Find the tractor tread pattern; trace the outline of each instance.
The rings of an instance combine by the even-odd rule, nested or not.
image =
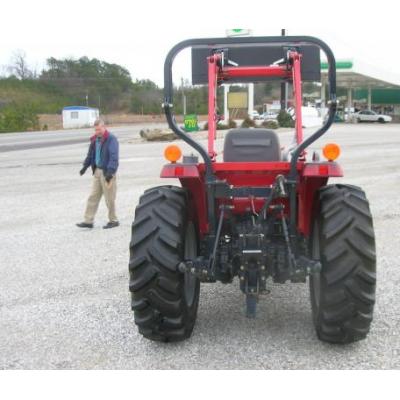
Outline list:
[[[322,266],[320,285],[319,305],[312,299],[314,321],[318,336],[321,340],[333,343],[349,343],[366,338],[370,328],[375,300],[376,276],[376,264],[375,241],[372,218],[365,193],[358,187],[350,185],[336,185],[325,186],[319,191],[320,201],[319,229],[320,255]]]
[[[135,211],[135,219],[132,225],[132,238],[130,244],[130,260],[129,264],[130,280],[129,287],[131,294],[131,307],[134,312],[135,322],[141,334],[148,339],[165,342],[178,341],[188,338],[192,332],[197,311],[199,291],[197,290],[195,303],[191,308],[187,306],[184,295],[184,275],[178,271],[177,266],[183,260],[185,234],[187,214],[187,194],[184,189],[172,186],[160,186],[145,191],[141,197]]]

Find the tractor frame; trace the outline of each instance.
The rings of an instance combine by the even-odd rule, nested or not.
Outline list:
[[[340,151],[336,144],[336,155],[321,161],[317,152],[311,158],[306,149],[326,133],[334,120],[337,107],[335,58],[330,48],[320,39],[306,36],[279,36],[196,39],[183,41],[172,48],[166,58],[164,68],[164,112],[170,128],[199,154],[202,160],[195,155],[174,158],[162,168],[161,178],[179,179],[181,187],[165,185],[149,189],[142,195],[135,212],[130,249],[130,288],[135,319],[141,333],[149,339],[164,341],[183,340],[191,335],[197,314],[200,282],[216,282],[229,283],[238,276],[241,291],[245,294],[247,317],[255,317],[259,295],[267,291],[266,281],[270,277],[275,283],[305,282],[309,276],[314,323],[320,340],[338,343],[347,343],[364,338],[369,330],[374,302],[376,261],[373,225],[368,202],[362,189],[351,185],[327,185],[329,178],[343,176],[342,167],[335,161]],[[295,113],[295,139],[282,156],[278,137],[275,132],[262,129],[238,129],[229,131],[225,136],[223,159],[219,158],[215,148],[217,123],[221,119],[217,111],[217,87],[225,82],[258,81],[266,78],[292,82]],[[206,148],[179,127],[174,117],[172,68],[175,57],[185,48],[207,48],[208,100],[208,139]],[[315,46],[324,52],[328,62],[329,112],[324,124],[312,134],[304,139],[302,121],[302,46]],[[270,65],[237,65],[229,59],[228,47],[282,46],[284,58]]]

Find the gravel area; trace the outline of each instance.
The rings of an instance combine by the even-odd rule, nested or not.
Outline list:
[[[376,231],[378,260],[378,278],[377,301],[373,326],[367,340],[346,346],[324,344],[317,339],[312,325],[308,286],[303,284],[268,284],[272,292],[260,301],[257,320],[248,320],[244,315],[244,300],[236,280],[232,285],[202,284],[200,305],[196,327],[191,338],[184,343],[170,344],[154,343],[142,338],[137,332],[130,306],[128,287],[128,246],[134,209],[140,195],[146,188],[165,182],[159,179],[164,143],[141,143],[125,134],[121,137],[121,162],[118,180],[117,210],[121,223],[119,228],[106,231],[100,228],[106,221],[106,206],[101,203],[95,228],[90,231],[77,229],[74,224],[81,221],[91,179],[90,173],[80,178],[78,172],[88,145],[81,143],[1,153],[0,158],[0,346],[0,368],[9,369],[317,369],[341,369],[400,368],[400,362],[400,185],[400,125],[343,125],[337,124],[314,148],[333,140],[342,146],[341,163],[347,176],[340,181],[362,186],[369,196]],[[282,142],[289,142],[289,132],[281,132]]]

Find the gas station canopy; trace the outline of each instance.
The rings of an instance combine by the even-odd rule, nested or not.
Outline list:
[[[380,70],[380,69],[363,63],[358,61],[348,60],[339,60],[336,62],[337,76],[337,86],[341,87],[357,89],[377,88],[386,89],[400,89],[400,74]],[[326,62],[321,62],[321,70],[323,78],[326,82],[327,77],[328,65]]]
[[[347,107],[352,109],[354,100],[365,100],[367,104],[368,109],[371,109],[372,104],[384,105],[400,105],[400,74],[394,72],[384,71],[379,68],[358,61],[348,60],[339,60],[336,62],[337,78],[337,87],[347,89]],[[321,94],[321,99],[324,104],[325,101],[325,88],[327,81],[328,64],[325,62],[321,62],[321,79],[322,83]],[[399,113],[398,106],[397,106],[394,112]]]

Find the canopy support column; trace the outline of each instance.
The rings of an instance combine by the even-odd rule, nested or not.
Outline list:
[[[372,106],[372,92],[371,87],[368,87],[368,96],[367,100],[368,106],[368,110],[371,110]]]
[[[347,101],[347,106],[349,115],[350,115],[352,106],[353,105],[352,96],[352,88],[350,87],[348,88]]]
[[[223,85],[224,89],[224,119],[226,122],[229,121],[230,116],[229,112],[228,103],[228,94],[230,89],[230,85],[226,84]]]

